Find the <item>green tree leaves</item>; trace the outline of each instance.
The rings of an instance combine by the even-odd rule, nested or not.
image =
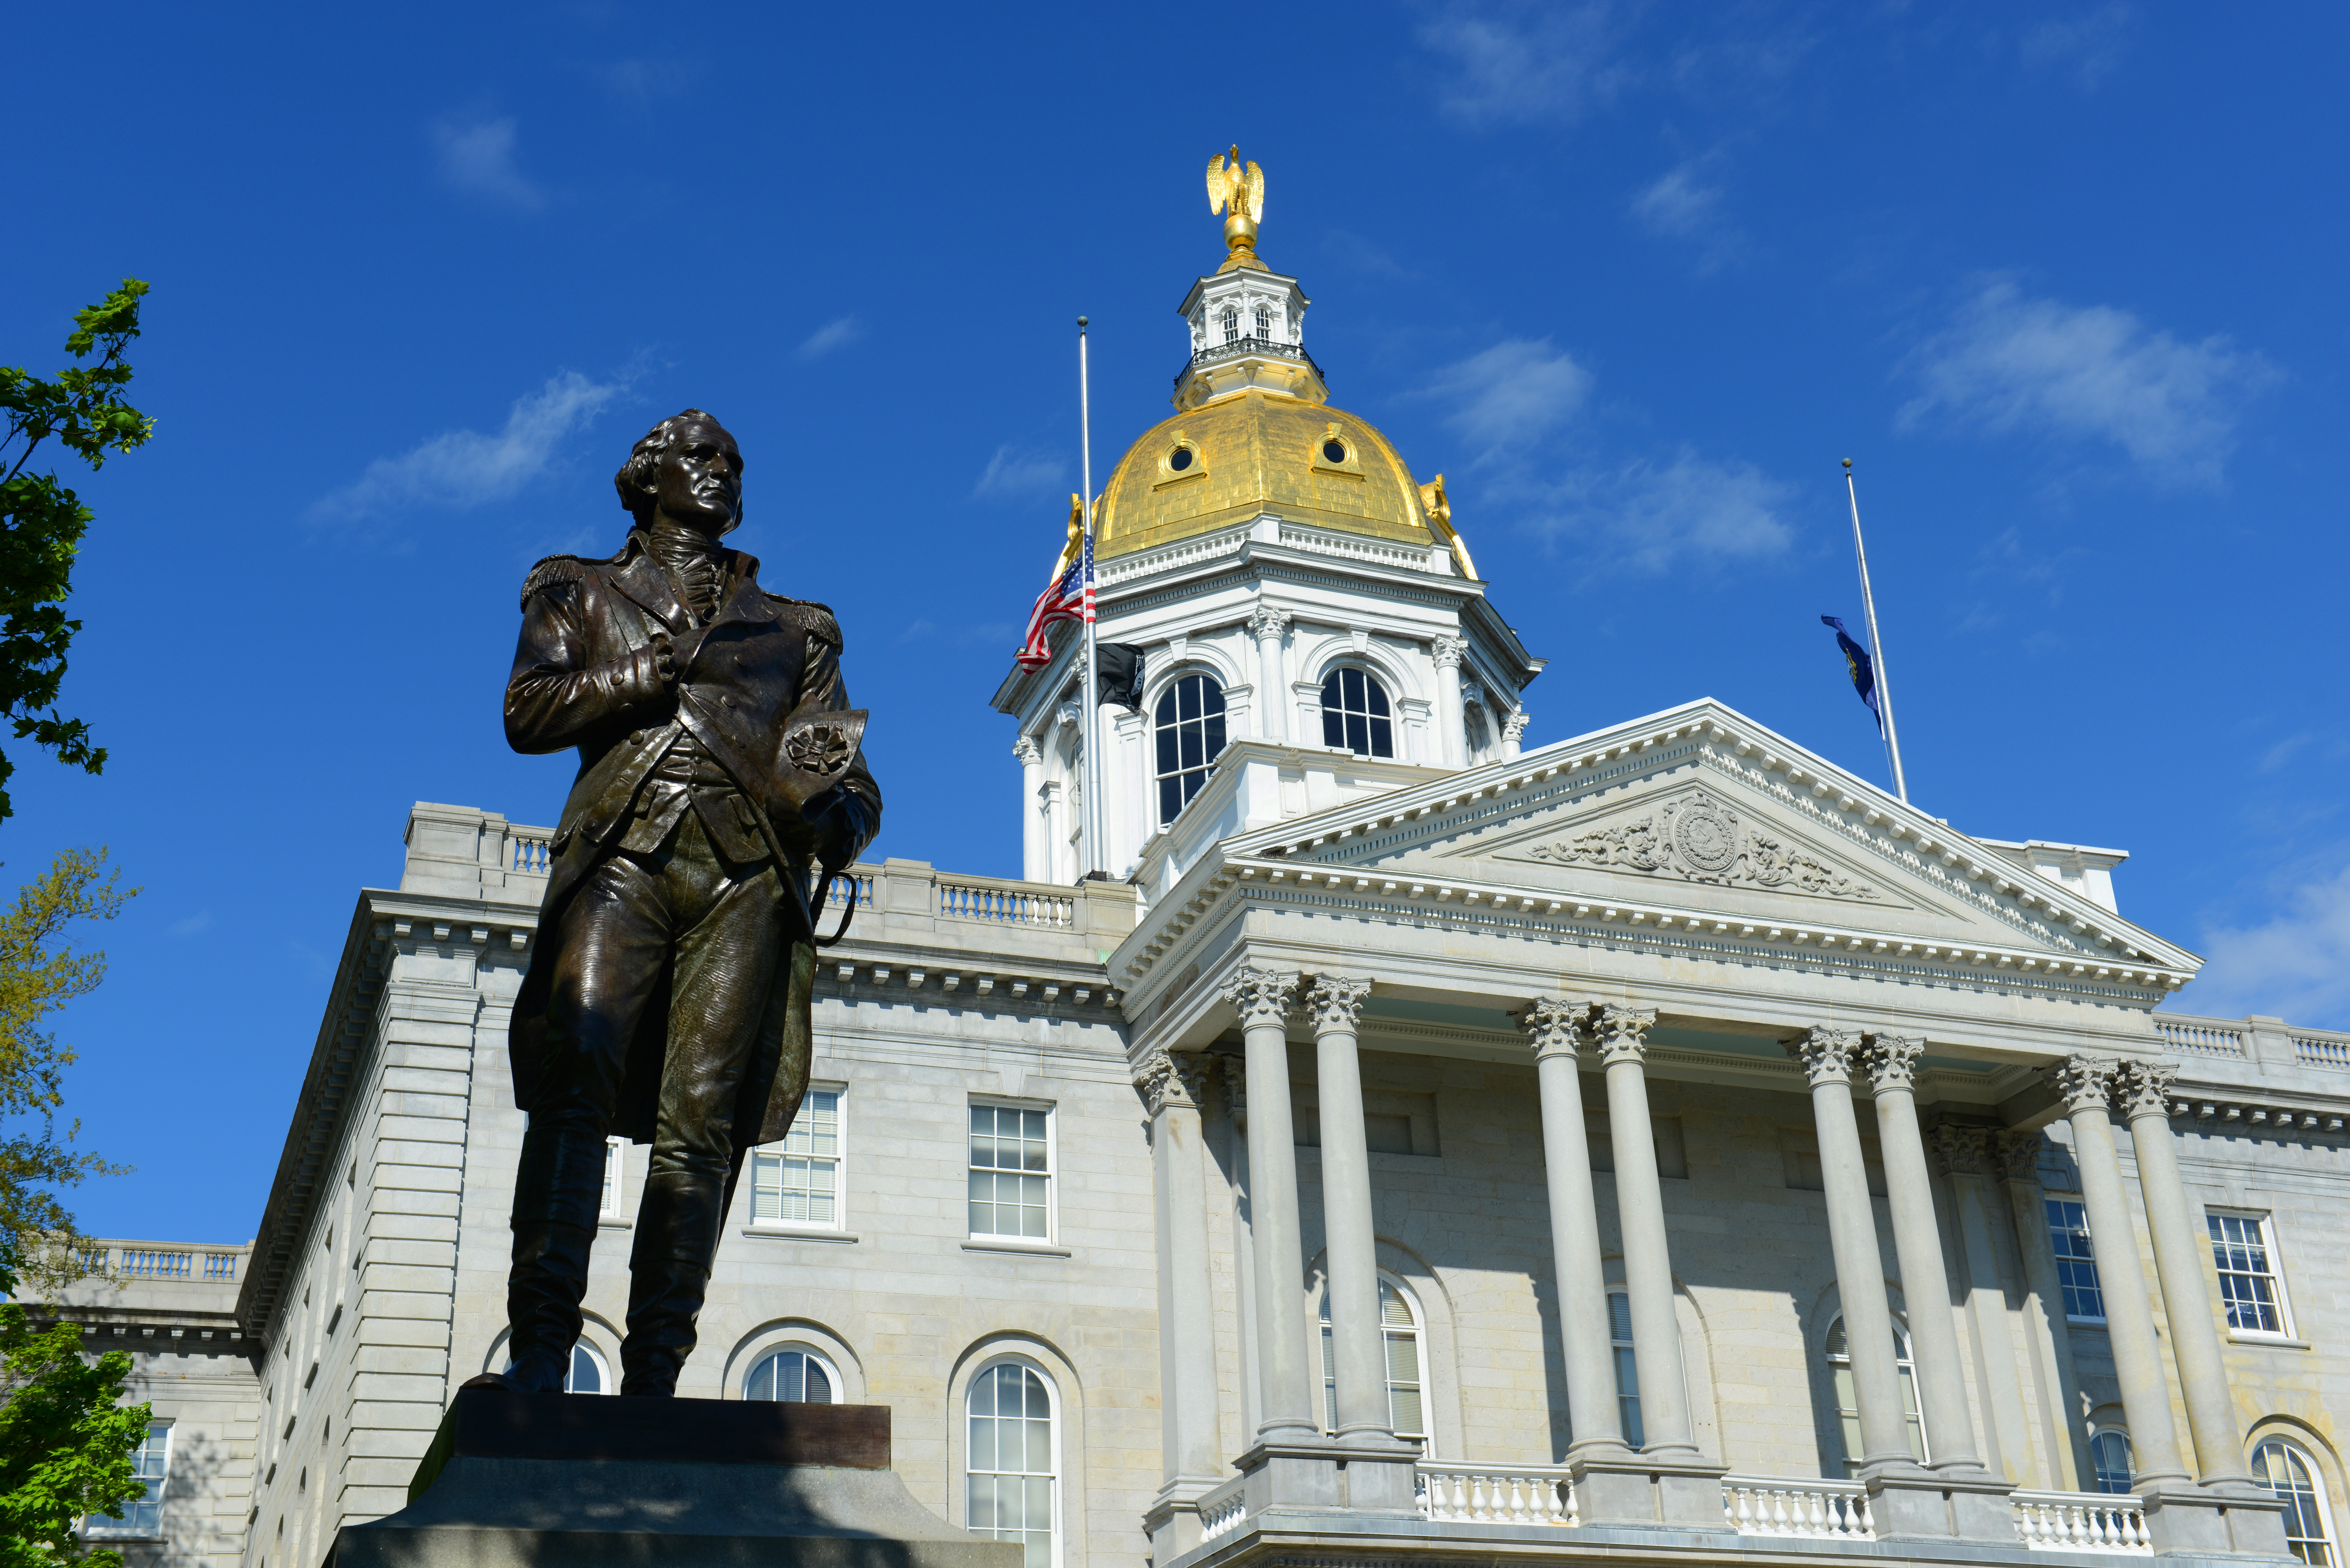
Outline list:
[[[140,1497],[145,1483],[134,1479],[129,1455],[140,1445],[151,1417],[149,1405],[118,1406],[132,1362],[125,1352],[109,1351],[90,1363],[83,1358],[78,1326],[67,1323],[38,1329],[22,1305],[0,1304],[0,1568],[52,1568],[69,1563],[96,1568],[120,1568],[120,1552],[87,1548],[74,1529],[78,1517],[100,1514],[120,1519],[122,1506]]]
[[[0,410],[7,423],[0,442],[0,715],[12,724],[15,734],[94,774],[102,771],[107,752],[93,743],[86,722],[65,717],[56,707],[73,636],[82,625],[64,614],[72,567],[93,513],[55,473],[27,472],[33,457],[51,437],[96,472],[110,453],[130,451],[150,440],[154,423],[123,398],[133,371],[122,356],[140,331],[140,303],[150,286],[128,277],[100,302],[77,312],[65,348],[78,362],[51,381],[31,375],[20,367],[0,367]],[[5,784],[15,763],[0,753],[0,819],[14,814]]]

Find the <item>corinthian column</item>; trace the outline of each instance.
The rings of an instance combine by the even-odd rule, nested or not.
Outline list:
[[[1459,637],[1439,636],[1430,640],[1431,654],[1437,671],[1436,689],[1443,765],[1456,769],[1465,766],[1465,738],[1463,703],[1459,670],[1467,649],[1466,639]]]
[[[1881,1257],[1852,1098],[1850,1074],[1861,1044],[1858,1031],[1817,1025],[1786,1047],[1804,1068],[1811,1087],[1831,1241],[1864,1453],[1848,1457],[1857,1466],[1900,1465],[1911,1462]]]
[[[1571,1458],[1590,1450],[1611,1451],[1623,1448],[1621,1414],[1615,1388],[1603,1262],[1577,1062],[1589,1003],[1545,997],[1536,999],[1517,1019],[1535,1054],[1551,1226],[1567,1386]]]
[[[1867,1058],[1878,1122],[1900,1277],[1907,1303],[1923,1417],[1933,1469],[1979,1470],[1982,1468],[1971,1423],[1931,1186],[1914,1098],[1914,1071],[1924,1040],[1877,1033],[1870,1038]]]
[[[2129,1061],[2117,1069],[2116,1092],[2132,1137],[2141,1195],[2146,1210],[2200,1481],[2250,1483],[2203,1266],[2203,1243],[2197,1238],[2169,1128],[2169,1105],[2177,1068],[2158,1063]]]
[[[1370,981],[1326,975],[1315,978],[1305,1002],[1316,1039],[1324,1210],[1331,1321],[1336,1434],[1340,1439],[1389,1447],[1392,1437],[1379,1303],[1365,1118],[1362,1103],[1357,1033],[1362,1002]]]
[[[1262,1407],[1257,1434],[1279,1441],[1318,1436],[1306,1364],[1302,1239],[1284,1025],[1300,975],[1244,967],[1232,973],[1222,994],[1240,1015],[1245,1044],[1250,1197],[1256,1306],[1255,1335]]]
[[[1201,1106],[1205,1079],[1197,1058],[1154,1051],[1137,1070],[1137,1084],[1150,1112],[1155,1179],[1161,1361],[1163,1486],[1159,1501],[1167,1507],[1168,1544],[1188,1548],[1198,1543],[1196,1499],[1222,1480],[1217,1441],[1217,1398]]]
[[[1049,868],[1047,830],[1041,794],[1043,786],[1043,752],[1035,738],[1024,735],[1016,741],[1013,751],[1023,770],[1022,820],[1024,826],[1024,878],[1032,881],[1048,879]]]
[[[2115,1146],[2107,1106],[2119,1063],[2112,1057],[2082,1054],[2070,1056],[2054,1070],[2053,1079],[2066,1103],[2106,1315],[2108,1331],[2139,1481],[2159,1486],[2189,1480],[2181,1459],[2147,1287]]]
[[[1258,733],[1262,739],[1277,742],[1286,742],[1291,697],[1283,676],[1282,645],[1284,634],[1292,618],[1289,611],[1261,604],[1247,621],[1247,629],[1257,643],[1260,667]]]
[[[1644,1073],[1645,1034],[1656,1018],[1655,1009],[1611,1005],[1599,1009],[1600,1051],[1605,1068],[1627,1288],[1633,1324],[1634,1351],[1647,1453],[1697,1452],[1690,1426],[1667,1236]]]

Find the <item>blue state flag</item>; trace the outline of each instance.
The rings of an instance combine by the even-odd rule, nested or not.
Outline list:
[[[1881,734],[1883,731],[1883,717],[1878,706],[1874,664],[1870,653],[1849,636],[1840,618],[1823,615],[1820,620],[1835,631],[1837,643],[1846,660],[1850,678],[1856,691],[1875,719]]]

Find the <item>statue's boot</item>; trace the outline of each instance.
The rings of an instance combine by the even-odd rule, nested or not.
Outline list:
[[[672,1397],[683,1365],[697,1343],[696,1320],[704,1300],[711,1266],[723,1227],[727,1195],[725,1176],[687,1171],[660,1171],[649,1175],[630,1260],[631,1283],[626,1337],[621,1347],[623,1395]]]
[[[525,1134],[517,1177],[513,1254],[506,1303],[510,1334],[508,1384],[524,1391],[558,1393],[564,1389],[581,1326],[581,1309],[602,1195],[607,1147],[605,1137],[595,1131],[546,1125],[535,1116]]]

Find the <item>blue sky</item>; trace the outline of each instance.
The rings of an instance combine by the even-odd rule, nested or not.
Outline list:
[[[144,892],[105,938],[112,977],[62,1020],[86,1142],[140,1168],[78,1198],[97,1234],[233,1241],[252,1233],[359,887],[394,882],[411,801],[463,802],[551,824],[571,767],[505,751],[497,711],[524,572],[550,551],[610,551],[624,530],[608,480],[636,434],[688,403],[717,412],[747,453],[745,527],[770,587],[836,606],[889,815],[877,852],[1008,876],[1019,866],[1011,722],[986,707],[1054,551],[1077,464],[1072,317],[1092,316],[1097,471],[1159,416],[1186,347],[1174,306],[1222,251],[1200,170],[1232,140],[1268,174],[1262,254],[1315,298],[1307,337],[1340,405],[1380,424],[1424,479],[1440,471],[1494,597],[1551,668],[1527,694],[1533,745],[1710,693],[1874,779],[1884,760],[1819,615],[1859,616],[1837,459],[1856,458],[1914,799],[1966,832],[2121,846],[2123,912],[2213,960],[2178,1008],[2350,1027],[2350,705],[2341,677],[2345,394],[2343,10],[2304,4],[2219,9],[2092,5],[1269,6],[1241,15],[1066,7],[117,8],[97,54],[78,13],[35,9],[16,23],[16,123],[54,144],[16,175],[0,360],[53,371],[69,313],[128,273],[153,282],[135,391],[158,436],[82,489],[98,510],[73,603],[85,623],[66,693],[112,754],[98,780],[22,751],[0,857],[20,879],[64,844],[107,842]]]

